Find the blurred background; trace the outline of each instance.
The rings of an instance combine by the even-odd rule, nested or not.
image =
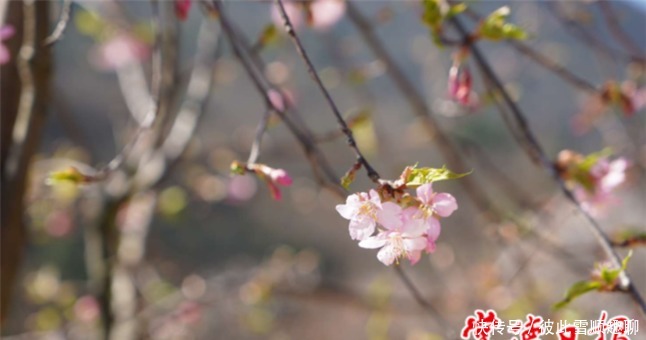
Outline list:
[[[359,248],[335,208],[343,200],[320,186],[298,141],[276,115],[270,115],[257,162],[288,171],[293,180],[280,201],[273,200],[266,185],[253,175],[232,176],[229,169],[233,160],[246,161],[265,110],[265,101],[234,54],[219,20],[228,18],[262,61],[261,75],[285,96],[277,99],[293,119],[311,130],[317,145],[339,177],[354,164],[354,156],[337,127],[333,114],[280,24],[271,1],[227,1],[217,16],[195,1],[183,21],[172,1],[157,4],[167,41],[163,55],[171,74],[162,76],[164,109],[152,132],[138,135],[137,122],[144,121],[154,56],[154,6],[145,1],[75,1],[64,36],[51,46],[49,86],[40,135],[26,173],[25,195],[8,191],[3,178],[3,215],[10,199],[24,197],[24,246],[19,258],[2,256],[3,268],[15,259],[16,274],[1,332],[8,339],[90,339],[108,336],[114,339],[443,339],[449,329],[458,332],[475,309],[495,309],[502,320],[523,319],[529,312],[553,320],[597,320],[601,310],[645,322],[644,316],[626,293],[590,293],[557,311],[551,308],[574,282],[586,279],[605,256],[576,207],[566,200],[549,174],[533,163],[509,131],[475,66],[471,65],[474,102],[466,108],[447,96],[447,78],[456,46],[436,46],[421,18],[423,5],[415,1],[356,1],[349,6],[337,0],[314,0],[331,3],[309,14],[301,11],[296,30],[331,96],[351,125],[361,150],[385,179],[396,179],[407,164],[439,168],[448,163],[392,77],[383,56],[375,55],[356,21],[362,17],[464,160],[464,168],[451,168],[459,173],[474,169],[470,177],[499,210],[482,212],[457,180],[437,183],[434,189],[455,195],[460,208],[444,222],[436,251],[413,266],[401,265],[421,294],[446,320],[441,322],[419,305],[393,269],[376,260],[376,251]],[[507,90],[527,115],[530,125],[550,158],[567,148],[586,154],[608,147],[637,165],[629,170],[627,182],[616,194],[619,201],[597,218],[612,239],[628,230],[646,232],[646,191],[642,167],[646,158],[643,108],[628,116],[615,107],[602,108],[591,93],[571,85],[504,41],[478,43]],[[469,9],[483,17],[506,4],[512,10],[509,20],[530,34],[524,43],[600,89],[609,80],[639,89],[644,80],[646,41],[645,3],[637,1],[468,2]],[[82,184],[66,182],[47,184],[49,174],[72,166],[91,177],[123,150],[136,135],[140,137],[123,163],[104,180]],[[7,144],[5,118],[19,85],[10,78],[18,59],[16,54],[2,67],[3,143]],[[17,34],[3,42],[13,53],[20,45],[23,2],[8,1],[4,22],[15,25]],[[646,251],[636,247],[627,270],[637,288],[646,294]],[[51,33],[65,4],[45,1],[50,24],[38,32]],[[373,185],[361,169],[349,191],[368,191]],[[470,30],[477,27],[478,20],[466,13],[458,15]],[[617,36],[617,28],[636,46],[626,46]],[[447,23],[446,36],[460,37]],[[628,249],[617,249],[623,258]]]

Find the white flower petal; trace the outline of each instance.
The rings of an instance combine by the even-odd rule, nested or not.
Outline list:
[[[386,245],[388,246],[384,246],[378,253],[377,256],[378,260],[388,266],[392,264],[399,256],[399,255],[391,245]]]
[[[374,249],[379,248],[385,245],[386,241],[380,234],[376,236],[369,237],[358,243],[359,247],[367,249]]]

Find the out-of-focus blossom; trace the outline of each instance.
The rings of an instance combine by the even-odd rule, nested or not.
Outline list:
[[[192,0],[175,0],[174,5],[176,15],[179,19],[183,21],[186,20],[192,4]]]
[[[336,209],[343,218],[350,220],[349,230],[352,239],[357,240],[363,240],[369,237],[374,233],[377,220],[377,214],[381,209],[381,201],[379,195],[374,189],[367,193],[363,193],[353,194],[347,197],[346,204],[337,205]]]
[[[279,186],[288,186],[292,184],[292,179],[284,169],[275,169],[264,164],[256,163],[245,164],[245,163],[234,161],[230,167],[232,174],[242,175],[246,173],[253,173],[265,182],[270,190],[272,197],[276,200],[282,200],[282,195]]]
[[[0,28],[0,66],[10,61],[11,57],[9,50],[4,44],[4,41],[10,38],[15,34],[15,30],[13,26],[9,25],[5,25]]]
[[[283,5],[293,27],[296,28],[300,27],[304,20],[310,26],[318,30],[328,30],[342,18],[346,10],[346,5],[344,0],[314,0],[310,2],[284,1]],[[273,4],[271,10],[272,19],[275,25],[279,27],[284,27],[282,15],[280,10],[276,4]]]
[[[564,150],[559,153],[557,164],[561,176],[570,186],[575,197],[586,210],[595,215],[601,215],[607,207],[617,202],[616,198],[613,194],[618,187],[626,181],[626,172],[630,166],[630,162],[624,158],[618,158],[611,161],[604,152],[584,156],[570,150]]]
[[[97,321],[100,313],[99,309],[99,305],[97,301],[94,297],[90,296],[83,296],[78,299],[74,305],[74,314],[77,320],[85,323],[89,323]]]
[[[581,111],[573,118],[572,124],[574,132],[581,134],[588,132],[591,127],[608,112],[610,108],[614,106],[623,112],[624,116],[628,117],[646,107],[646,88],[639,88],[635,82],[628,80],[621,83],[613,82],[607,82],[599,92],[587,98],[583,103]]]
[[[148,57],[150,53],[150,48],[145,43],[133,36],[125,33],[121,33],[111,38],[95,48],[91,53],[91,62],[97,67],[104,70],[114,70],[125,66],[131,63],[138,62]]]
[[[73,222],[69,212],[56,210],[51,212],[47,217],[44,225],[46,233],[53,237],[62,237],[69,234],[72,230],[73,226]]]
[[[252,177],[247,175],[248,176],[233,176],[229,181],[227,187],[227,197],[228,201],[234,203],[247,201],[253,197],[257,190],[257,186],[256,182]]]
[[[268,97],[275,109],[280,111],[284,111],[288,108],[294,106],[295,102],[295,98],[293,92],[286,90],[282,90],[281,89],[282,93],[277,90],[271,89],[267,92]]]
[[[448,83],[448,95],[450,99],[461,105],[471,108],[477,106],[478,100],[477,94],[472,91],[472,77],[469,68],[466,66],[462,66],[458,63],[454,63],[449,70]]]

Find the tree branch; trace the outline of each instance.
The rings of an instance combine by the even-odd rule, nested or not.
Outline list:
[[[554,163],[549,159],[531,130],[525,115],[506,90],[501,81],[497,76],[475,43],[471,43],[468,47],[473,55],[484,77],[490,80],[494,86],[499,92],[504,102],[509,108],[521,134],[527,142],[525,150],[532,159],[551,175],[563,194],[577,209],[585,218],[590,231],[604,251],[611,262],[617,268],[621,268],[621,259],[612,247],[611,242],[598,223],[580,204],[562,180]],[[622,273],[620,280],[620,285],[622,289],[630,293],[633,299],[640,307],[645,314],[646,312],[646,304],[634,285],[627,273]],[[450,20],[454,26],[467,42],[468,41],[469,33],[458,18],[455,17]]]
[[[346,135],[348,144],[353,150],[358,160],[365,168],[369,178],[375,183],[379,183],[380,176],[363,155],[359,149],[353,136],[352,130],[347,125],[331,96],[323,84],[317,72],[294,29],[281,0],[275,0],[281,14],[285,28],[295,46],[297,51],[306,65],[308,72],[324,96],[334,115],[341,130]]]

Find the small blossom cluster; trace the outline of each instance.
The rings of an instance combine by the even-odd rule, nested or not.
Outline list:
[[[377,255],[378,260],[387,265],[398,262],[400,258],[406,258],[413,264],[418,262],[423,252],[432,253],[435,249],[435,243],[441,231],[440,219],[451,215],[458,207],[455,198],[447,193],[439,193],[434,191],[431,183],[421,185],[417,188],[415,197],[405,193],[392,196],[383,189],[381,194],[374,190],[353,194],[348,197],[345,204],[336,205],[336,209],[341,216],[350,221],[349,232],[352,239],[359,241],[359,246],[368,249],[374,249],[381,248]]]
[[[282,200],[282,195],[279,186],[290,186],[292,183],[292,179],[288,173],[283,169],[278,169],[270,167],[264,164],[255,163],[251,164],[244,164],[235,160],[231,165],[231,172],[240,175],[247,173],[252,173],[265,182],[269,189],[274,200]]]
[[[559,153],[557,165],[562,176],[572,188],[573,193],[582,206],[591,212],[597,214],[603,212],[603,207],[616,201],[613,193],[626,179],[626,171],[630,166],[630,162],[624,158],[618,158],[611,161],[608,156],[603,154],[603,152],[586,156],[582,155],[570,150],[564,150]]]

